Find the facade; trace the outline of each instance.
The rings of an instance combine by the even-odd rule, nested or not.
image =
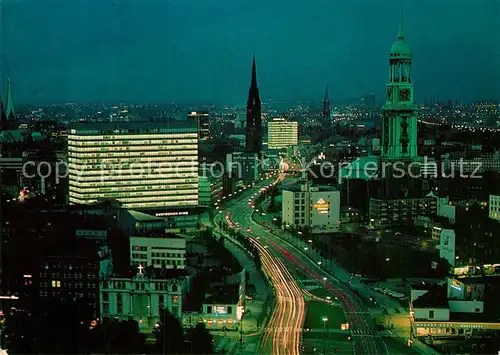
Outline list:
[[[71,204],[88,204],[104,198],[113,198],[122,203],[124,208],[143,209],[157,209],[169,207],[198,206],[198,139],[196,126],[188,122],[157,123],[153,122],[121,122],[117,125],[110,123],[78,123],[70,129],[68,138],[69,186],[69,200]]]
[[[174,236],[166,236],[162,233],[158,237],[151,236],[146,237],[136,236],[130,237],[130,260],[132,265],[136,265],[151,266],[155,268],[178,269],[185,269],[186,265],[186,242],[185,238]]]
[[[451,176],[459,176],[462,178],[465,176],[461,176],[458,174],[466,175],[465,177],[470,176],[472,178],[480,178],[482,173],[489,171],[500,172],[500,153],[499,151],[489,154],[484,154],[480,157],[472,158],[464,158],[446,157],[443,162],[443,168],[447,174],[454,174]]]
[[[313,233],[329,233],[338,231],[340,224],[340,192],[327,187],[313,187],[306,183],[299,187],[283,190],[282,201],[282,220],[285,225],[300,227],[307,227]]]
[[[262,120],[261,103],[259,91],[257,84],[256,66],[255,57],[253,59],[251,85],[249,89],[249,93],[247,103],[246,130],[246,150],[256,154],[260,154],[262,145]]]
[[[500,196],[498,195],[490,195],[489,198],[489,205],[488,203],[489,209],[489,218],[500,221]]]
[[[370,198],[369,215],[371,224],[375,226],[391,226],[411,223],[418,216],[435,216],[437,213],[437,200],[433,197],[424,197],[420,198]]]
[[[194,111],[188,114],[188,120],[192,120],[196,122],[198,128],[198,132],[200,141],[208,140],[213,138],[213,134],[212,130],[211,121],[212,118],[210,114],[206,112],[198,112]]]
[[[288,121],[283,118],[275,118],[270,122],[268,124],[268,149],[285,149],[289,147],[294,147],[298,146],[298,122],[292,121]]]
[[[182,316],[182,299],[188,287],[188,279],[182,276],[178,277],[171,277],[160,275],[151,276],[146,275],[142,266],[139,266],[139,271],[136,276],[129,278],[121,278],[115,277],[100,281],[100,310],[102,319],[106,318],[124,320],[134,320],[138,322],[140,328],[144,331],[151,331],[156,324],[160,321],[160,314],[166,309],[176,317],[180,319]]]
[[[90,321],[99,317],[98,296],[98,287],[100,267],[97,251],[93,249],[92,244],[83,240],[78,243],[75,251],[71,253],[66,251],[49,256],[40,264],[39,275],[33,275],[34,282],[34,286],[38,288],[38,294],[41,304],[49,304],[50,302],[74,299],[84,310],[87,320]]]
[[[439,253],[440,257],[448,261],[451,266],[455,266],[456,243],[455,240],[456,240],[455,231],[451,229],[442,228],[439,232],[440,232],[440,236]]]
[[[390,160],[412,160],[417,157],[417,119],[416,115],[417,107],[414,101],[414,88],[412,74],[412,54],[409,46],[405,40],[403,28],[402,18],[397,40],[393,45],[391,49],[389,61],[389,82],[386,86],[386,100],[383,108],[384,114],[382,132],[382,158]]]

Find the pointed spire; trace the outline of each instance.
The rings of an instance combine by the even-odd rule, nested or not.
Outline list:
[[[7,88],[6,107],[5,112],[7,119],[15,119],[16,115],[15,110],[13,98],[13,93],[11,79],[9,78],[8,77]]]
[[[328,85],[326,85],[325,93],[324,102],[328,102],[329,100],[328,89]]]
[[[401,6],[400,19],[398,35],[398,39],[403,40],[404,38],[404,21],[403,6],[403,0],[401,2]]]
[[[253,88],[257,88],[257,79],[256,68],[256,64],[255,53],[253,57],[252,72],[251,87]]]

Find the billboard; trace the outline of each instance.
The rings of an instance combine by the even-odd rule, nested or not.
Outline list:
[[[319,198],[315,204],[313,204],[313,208],[317,210],[319,214],[328,214],[329,210],[329,203],[325,200],[323,198]]]

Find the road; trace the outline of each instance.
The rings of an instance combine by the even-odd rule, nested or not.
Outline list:
[[[356,354],[387,354],[388,350],[381,336],[377,334],[374,322],[367,308],[356,294],[350,290],[348,286],[333,278],[325,272],[313,261],[292,245],[272,234],[270,230],[255,222],[252,217],[253,208],[248,201],[260,186],[253,189],[228,202],[226,209],[230,214],[231,222],[240,224],[242,232],[247,234],[255,240],[261,252],[264,270],[269,276],[275,288],[277,304],[269,323],[262,344],[262,352],[276,354],[298,354],[300,347],[300,336],[305,315],[305,303],[302,291],[295,280],[302,278],[305,273],[308,278],[316,281],[327,289],[333,297],[337,297],[343,308],[347,319],[353,331],[352,339]],[[249,227],[251,232],[246,232]]]

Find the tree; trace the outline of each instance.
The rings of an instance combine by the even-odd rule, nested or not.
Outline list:
[[[185,344],[182,326],[177,318],[175,318],[167,309],[162,309],[160,315],[160,322],[153,332],[156,339],[156,349],[159,353],[172,354],[181,354],[185,353]]]
[[[214,354],[213,341],[212,335],[208,331],[205,327],[204,323],[198,323],[195,327],[190,329],[188,335],[190,345],[189,350],[189,354]]]

